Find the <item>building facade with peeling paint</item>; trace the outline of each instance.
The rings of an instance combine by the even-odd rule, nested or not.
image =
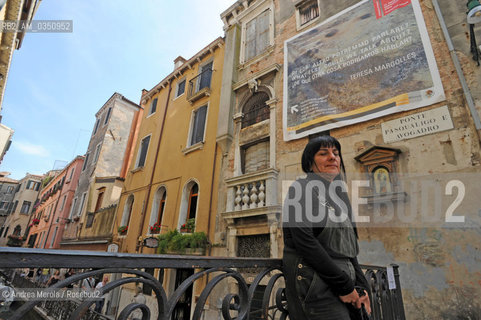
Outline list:
[[[132,158],[132,147],[136,137],[139,120],[142,114],[142,108],[119,93],[114,93],[95,115],[96,120],[83,165],[80,170],[78,183],[68,217],[70,222],[66,227],[60,245],[61,249],[105,251],[112,240],[116,208],[122,190],[126,172]]]
[[[364,264],[385,266],[394,263],[399,265],[407,319],[455,319],[461,317],[475,318],[481,311],[477,297],[481,294],[481,259],[479,225],[479,188],[476,178],[480,173],[480,129],[479,114],[481,103],[479,81],[481,74],[470,54],[465,4],[446,1],[418,1],[390,12],[378,12],[371,1],[254,0],[236,2],[221,14],[225,33],[225,55],[217,140],[223,153],[216,224],[216,240],[224,246],[217,249],[230,256],[281,257],[283,248],[281,226],[282,198],[291,182],[302,175],[300,160],[303,149],[309,139],[319,134],[330,134],[341,142],[350,195],[360,217],[370,217],[370,223],[358,223],[361,250],[359,261]],[[415,43],[415,35],[407,31],[413,23],[371,34],[367,21],[394,21],[397,13],[411,11],[423,44],[410,51],[400,60],[385,61],[371,59],[371,51],[377,54]],[[341,111],[324,118],[313,116],[306,101],[314,103],[334,103],[337,96]],[[382,90],[394,96],[383,105],[365,103]],[[400,74],[408,73],[414,65],[413,76],[408,77],[411,93],[403,95]],[[318,81],[327,75],[330,82],[299,93],[302,85]],[[416,75],[422,66],[429,70],[433,80]],[[314,59],[331,49],[328,59]],[[411,68],[395,68],[409,60]],[[351,46],[342,48],[345,39],[353,41]],[[325,39],[315,43],[325,29]],[[347,29],[342,23],[336,24],[338,20],[348,21]],[[382,111],[393,106],[399,107],[391,112]],[[287,95],[285,88],[298,88]],[[343,39],[333,44],[329,37]],[[356,70],[346,76],[342,70]],[[289,105],[297,98],[302,104]],[[420,53],[424,50],[424,67]],[[303,107],[308,111],[298,114]],[[357,43],[351,39],[359,36]],[[336,59],[338,64],[328,64]]]
[[[7,217],[6,220],[0,228],[0,246],[6,246],[8,238],[1,236],[7,236],[14,233],[12,232],[16,229],[21,235],[28,234],[29,223],[31,215],[33,211],[33,206],[38,198],[41,182],[43,177],[41,176],[27,173],[25,177],[19,180],[19,184],[16,189],[15,195],[13,201],[13,206],[11,212]],[[3,230],[8,226],[10,230],[9,234],[4,235]]]

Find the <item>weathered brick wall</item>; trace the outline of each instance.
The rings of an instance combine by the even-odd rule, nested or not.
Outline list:
[[[403,174],[421,173],[442,176],[449,174],[455,176],[467,173],[473,176],[480,173],[480,153],[479,134],[475,129],[462,87],[431,0],[425,0],[420,3],[425,22],[444,89],[446,100],[437,104],[401,113],[393,114],[354,125],[331,130],[330,134],[340,139],[349,182],[364,169],[354,158],[372,145],[401,149],[397,165],[399,172]],[[479,225],[473,228],[423,227],[422,222],[418,226],[379,228],[359,228],[361,251],[359,258],[361,263],[378,265],[399,264],[407,319],[442,319],[477,318],[481,312],[478,297],[481,293],[481,254],[479,245],[481,238]],[[280,170],[277,193],[282,194],[282,181],[292,180],[301,175],[300,157],[308,138],[284,142],[282,122],[283,111],[284,41],[297,34],[294,0],[274,0],[275,23],[274,44],[264,53],[242,65],[237,64],[234,73],[235,84],[245,80],[275,64],[281,66],[280,70],[261,79],[261,84],[270,86],[274,92],[276,119],[270,126],[275,126],[276,137],[275,152],[275,168]],[[385,144],[381,129],[381,123],[445,105],[448,107],[455,129],[406,140]],[[481,73],[472,60],[470,55],[465,3],[457,3],[447,0],[440,0],[441,9],[453,38],[456,52],[473,95],[475,105],[481,110],[481,97],[479,84]],[[321,1],[321,20],[331,16],[358,1]],[[236,146],[233,142],[226,151],[222,171],[223,179],[233,177],[236,164]],[[479,200],[474,196],[476,185],[466,185],[468,196],[463,200],[474,210],[466,218],[478,221]],[[240,107],[248,89],[242,86],[234,92],[233,114],[241,112]],[[230,26],[237,24],[239,29],[242,23],[226,16]],[[219,213],[225,208],[225,199],[221,198],[219,206]],[[226,46],[226,54],[235,54],[233,47]],[[218,230],[222,230],[223,221],[218,218]],[[225,194],[225,186],[221,183],[220,194]],[[416,206],[417,213],[422,215],[422,208]],[[407,204],[414,201],[408,197]],[[371,210],[367,206],[363,212]],[[242,45],[238,37],[238,46]],[[233,137],[237,134],[234,128]]]

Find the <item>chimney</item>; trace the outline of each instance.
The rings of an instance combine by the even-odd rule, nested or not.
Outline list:
[[[175,70],[179,67],[186,62],[186,58],[185,60],[182,56],[178,56],[174,61],[174,70]]]

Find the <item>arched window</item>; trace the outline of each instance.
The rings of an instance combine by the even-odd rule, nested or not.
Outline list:
[[[267,119],[269,119],[270,115],[270,108],[266,103],[269,99],[269,95],[264,92],[255,92],[247,101],[243,108],[243,112],[244,116],[242,120],[242,128],[244,128]]]
[[[197,206],[198,194],[198,185],[196,184],[194,184],[191,189],[190,191],[189,198],[189,204],[187,214],[188,212],[187,220],[192,219],[196,217]]]
[[[14,228],[13,233],[13,235],[20,236],[21,234],[21,227],[22,226],[18,225]]]
[[[166,196],[166,192],[164,192],[160,201],[159,210],[158,209],[157,219],[157,223],[160,224],[161,224],[162,219],[165,208]]]
[[[162,224],[162,219],[164,214],[166,201],[167,192],[165,187],[159,187],[154,196],[149,223],[149,227],[150,233],[160,233],[160,227],[155,227],[153,226],[157,224],[159,226]]]
[[[127,226],[129,223],[132,210],[134,201],[134,197],[133,195],[129,195],[124,206],[123,214],[122,217],[121,221],[120,226]]]
[[[179,228],[190,219],[196,218],[196,215],[198,206],[199,190],[199,186],[196,181],[192,180],[185,185],[183,191],[182,202],[181,202],[179,218],[177,227]]]

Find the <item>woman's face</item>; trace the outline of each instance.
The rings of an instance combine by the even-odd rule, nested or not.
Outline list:
[[[316,173],[319,173],[328,177],[332,180],[336,176],[340,173],[340,158],[339,151],[334,147],[321,147],[318,151],[314,156],[314,160],[311,170]]]

